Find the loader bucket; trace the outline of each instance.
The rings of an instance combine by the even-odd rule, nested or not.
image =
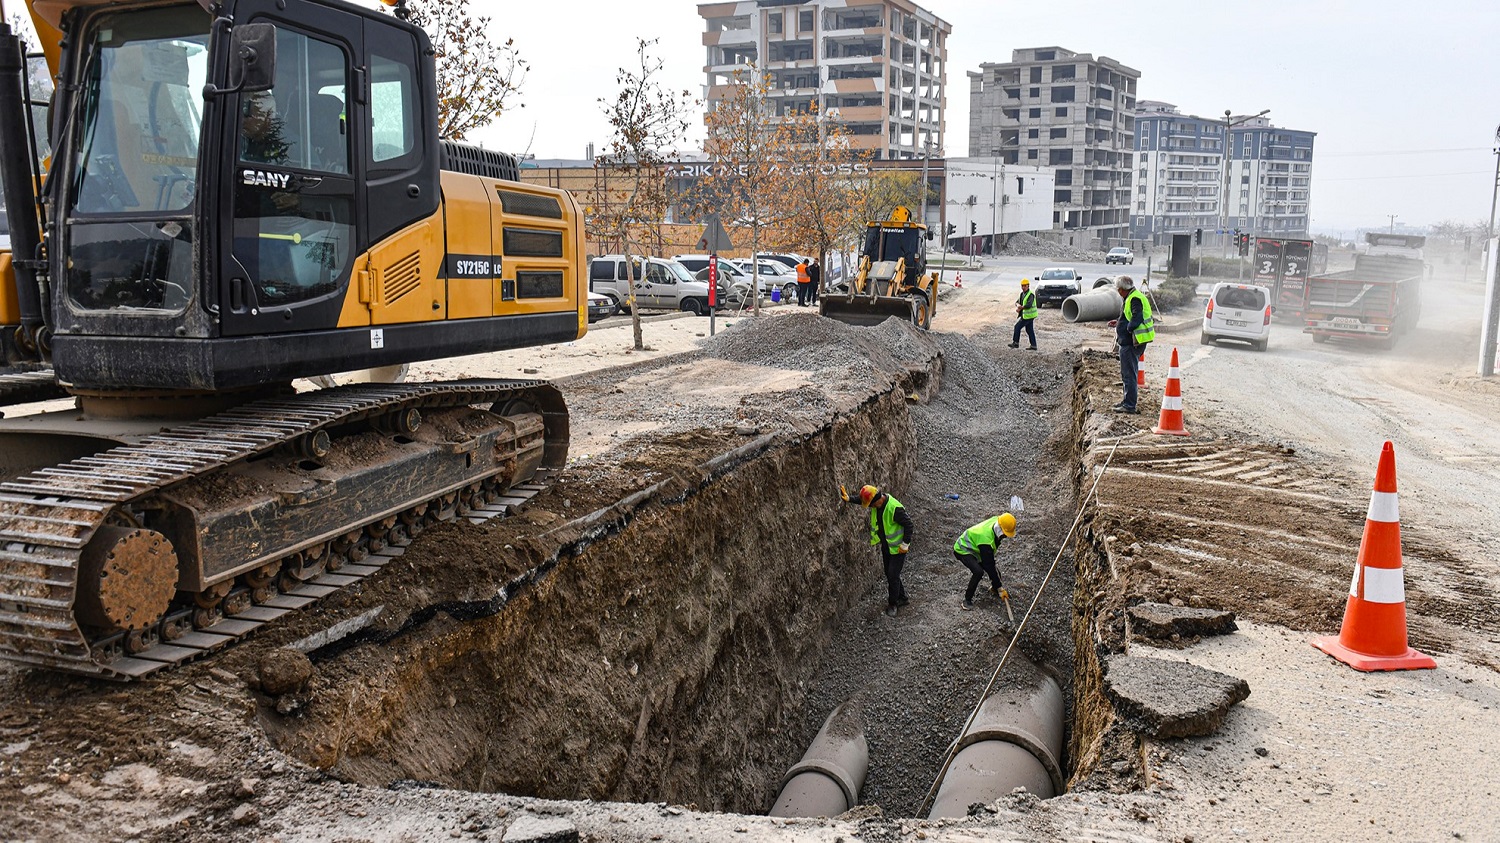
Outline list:
[[[819,298],[820,314],[847,324],[859,326],[875,326],[892,317],[918,324],[917,313],[911,298],[900,296],[839,295],[826,293]]]

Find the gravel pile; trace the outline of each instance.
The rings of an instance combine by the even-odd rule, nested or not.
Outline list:
[[[1010,238],[1002,252],[1008,256],[1041,257],[1067,261],[1098,263],[1103,261],[1104,255],[1100,252],[1092,251],[1043,240],[1029,234],[1017,234]]]
[[[811,313],[797,313],[770,319],[746,320],[703,344],[704,352],[710,357],[755,365],[814,372],[830,369],[860,373],[900,374],[935,352],[930,340],[908,323],[892,319],[872,328],[856,327]]]

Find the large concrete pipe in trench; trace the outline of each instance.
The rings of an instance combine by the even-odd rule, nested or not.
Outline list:
[[[1099,321],[1117,318],[1122,314],[1122,300],[1113,284],[1070,296],[1062,304],[1062,314],[1065,320],[1070,323],[1085,321]]]
[[[986,699],[966,733],[959,739],[959,750],[947,768],[929,814],[930,819],[967,816],[969,806],[975,803],[988,804],[1020,787],[1043,799],[1062,793],[1065,784],[1060,764],[1064,735],[1064,701],[1058,682],[1013,650],[1002,675],[1003,688]]]
[[[768,815],[774,817],[835,817],[855,806],[868,769],[868,747],[864,732],[864,723],[858,707],[853,701],[842,704],[832,712],[800,761],[784,776],[782,790]]]

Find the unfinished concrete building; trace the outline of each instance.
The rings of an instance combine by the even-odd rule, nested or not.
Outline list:
[[[879,159],[915,158],[927,151],[934,157],[941,156],[945,143],[946,44],[952,25],[906,0],[742,0],[738,2],[700,4],[698,10],[705,23],[706,73],[705,103],[711,112],[739,72],[753,68],[771,77],[774,117],[812,108],[846,122],[857,145]]]
[[[970,72],[970,154],[1000,156],[1009,162],[1055,168],[1054,227],[1064,230],[1059,239],[1073,244],[1106,247],[1129,236],[1137,84],[1141,73],[1114,60],[1052,46],[1014,50],[1010,63],[983,63],[979,72]]]

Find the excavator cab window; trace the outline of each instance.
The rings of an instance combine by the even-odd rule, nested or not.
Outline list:
[[[353,256],[354,226],[354,191],[350,171],[350,137],[346,108],[349,62],[341,46],[279,24],[276,34],[277,63],[274,84],[270,91],[243,94],[240,99],[239,163],[233,183],[233,254],[248,279],[250,294],[231,295],[231,308],[238,311],[295,304],[341,291]]]
[[[88,45],[75,112],[76,164],[69,203],[66,287],[72,303],[84,309],[179,310],[190,300],[193,283],[193,219],[202,115],[201,91],[207,78],[210,17],[196,6],[179,6],[100,15],[84,36]]]

